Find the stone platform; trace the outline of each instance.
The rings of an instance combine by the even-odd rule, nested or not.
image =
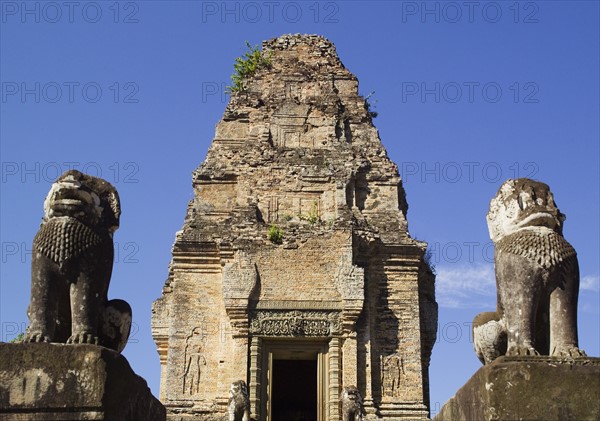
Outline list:
[[[115,351],[95,345],[31,344],[22,344],[0,343],[0,420],[20,421],[25,420],[106,420],[117,421],[134,420],[157,421],[166,419],[164,406],[153,396],[144,379],[134,373],[125,357]]]
[[[488,420],[555,421],[579,421],[600,419],[600,358],[580,358],[566,359],[543,357],[501,357],[492,363],[479,369],[463,387],[444,405],[433,421],[484,421]]]

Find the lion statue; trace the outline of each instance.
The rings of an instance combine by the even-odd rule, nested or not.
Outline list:
[[[361,394],[355,386],[349,386],[343,388],[341,399],[343,421],[362,421],[363,409],[363,404]]]
[[[24,342],[50,342],[101,345],[121,352],[127,341],[130,331],[132,315],[131,308],[124,300],[107,300],[107,293],[112,272],[114,253],[112,236],[119,225],[120,203],[117,192],[113,186],[104,180],[84,174],[76,170],[69,170],[59,177],[52,186],[44,203],[44,216],[40,228],[33,241],[31,288],[31,300],[28,309],[29,325],[24,338]]]
[[[228,403],[229,421],[250,421],[250,404],[248,388],[244,380],[240,380],[232,383],[229,392],[230,397]]]
[[[506,180],[500,188],[497,194],[491,201],[487,219],[490,236],[495,245],[495,271],[497,286],[497,311],[478,314],[473,321],[474,346],[479,359],[486,365],[501,355],[516,356],[543,355],[566,357],[586,356],[578,347],[577,320],[577,305],[579,285],[579,269],[575,249],[563,238],[562,231],[565,215],[558,209],[548,185],[526,178]]]

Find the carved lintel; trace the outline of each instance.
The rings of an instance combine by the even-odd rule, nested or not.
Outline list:
[[[252,319],[250,328],[252,335],[275,336],[302,336],[329,337],[333,335],[338,335],[342,333],[342,324],[340,318],[340,313],[335,311],[301,311],[297,310],[289,311],[282,311],[273,310],[269,311],[260,311],[252,313]]]

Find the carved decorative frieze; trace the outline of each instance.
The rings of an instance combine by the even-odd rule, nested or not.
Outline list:
[[[282,336],[286,337],[295,336],[326,336],[339,335],[342,331],[342,324],[339,312],[331,311],[282,311],[273,310],[269,311],[260,311],[252,313],[251,328],[252,335],[273,336]]]
[[[254,301],[252,304],[256,310],[303,310],[326,311],[326,310],[341,311],[343,307],[341,301],[307,301],[271,300],[266,301]]]

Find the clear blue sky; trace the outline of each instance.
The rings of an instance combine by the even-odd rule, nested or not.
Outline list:
[[[505,178],[530,175],[549,184],[562,211],[567,215],[565,235],[578,251],[582,278],[579,311],[580,345],[592,355],[599,356],[599,9],[596,1],[484,2],[404,2],[400,1],[246,2],[152,1],[128,2],[23,2],[1,1],[1,229],[2,257],[0,291],[1,341],[14,338],[17,326],[25,326],[30,284],[30,246],[42,215],[42,202],[55,176],[72,166],[103,177],[118,186],[124,210],[116,238],[118,254],[109,295],[125,299],[133,305],[136,328],[124,354],[158,395],[159,361],[150,332],[151,302],[160,296],[166,276],[175,232],[182,227],[186,206],[192,196],[191,173],[203,160],[228,98],[220,93],[229,80],[235,57],[243,53],[245,39],[254,44],[285,33],[319,33],[334,41],[343,64],[359,78],[361,94],[375,93],[371,99],[380,115],[374,120],[390,156],[400,167],[408,197],[410,233],[431,245],[438,274],[437,297],[440,307],[440,333],[431,364],[432,411],[436,411],[479,367],[470,339],[469,323],[478,312],[495,308],[495,290],[486,220],[487,204]]]

